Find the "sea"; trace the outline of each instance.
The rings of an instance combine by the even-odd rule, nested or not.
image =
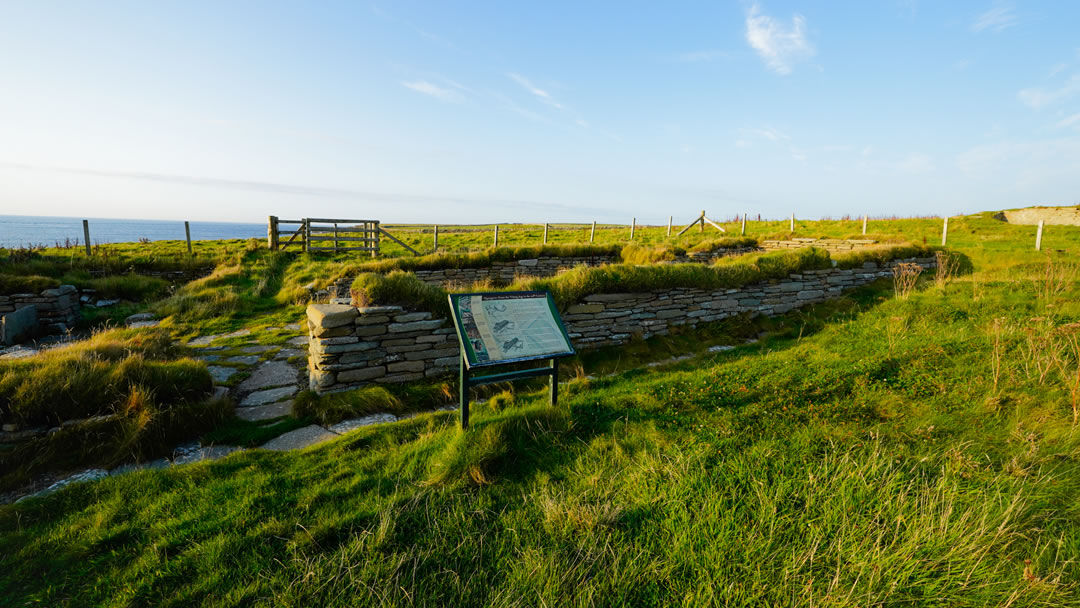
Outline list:
[[[49,247],[71,243],[83,243],[83,219],[88,219],[91,244],[136,242],[144,238],[152,241],[163,240],[183,240],[185,236],[184,221],[109,219],[0,215],[0,247],[11,248],[43,245]],[[254,238],[266,238],[267,228],[266,223],[244,223],[191,221],[190,228],[192,240],[205,240]]]

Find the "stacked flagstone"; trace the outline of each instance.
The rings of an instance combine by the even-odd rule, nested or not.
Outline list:
[[[831,269],[806,271],[780,279],[730,289],[675,288],[641,293],[592,294],[561,312],[574,347],[579,350],[626,344],[632,340],[667,334],[675,327],[694,327],[741,314],[776,315],[810,304],[837,297],[844,291],[892,275],[892,265],[906,262],[932,269],[935,258],[910,258],[881,266],[871,261],[859,269]],[[408,382],[450,374],[458,366],[459,346],[451,323],[425,312],[412,312],[397,306],[358,307],[342,304],[310,305],[308,309],[309,344],[309,384],[317,392],[345,390],[373,383]]]
[[[761,249],[770,250],[795,249],[809,247],[814,247],[826,250],[833,254],[843,253],[884,246],[875,240],[855,239],[842,240],[844,239],[795,238],[788,240],[766,240],[761,242]]]
[[[453,328],[447,320],[435,318],[428,312],[410,312],[396,306],[357,307],[341,304],[312,304],[307,309],[309,336],[309,378],[311,388],[320,392],[327,390],[360,386],[370,383],[408,382],[447,374],[457,363],[459,351]]]
[[[79,317],[79,295],[77,289],[71,285],[63,285],[57,288],[44,290],[39,294],[30,293],[7,295],[0,295],[0,317],[32,305],[36,310],[37,322],[45,333],[63,333],[74,326]]]

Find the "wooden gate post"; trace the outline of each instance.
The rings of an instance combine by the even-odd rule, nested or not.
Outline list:
[[[1043,232],[1044,225],[1044,221],[1040,220],[1038,224],[1036,239],[1035,247],[1036,251],[1041,251],[1041,243]]]
[[[596,223],[595,219],[592,223],[589,240],[590,243],[594,242],[595,233],[596,227]]]
[[[667,229],[667,233],[666,236],[670,238],[671,235],[673,216],[669,215],[669,221]]]
[[[636,227],[636,217],[632,218],[632,222],[630,234],[630,240],[633,240],[634,238]]]
[[[438,250],[438,240],[439,232],[438,225],[434,225],[434,242],[433,251],[437,252]]]
[[[494,238],[493,245],[494,247],[498,247],[498,235],[499,231],[497,223],[494,227]]]
[[[379,221],[374,221],[374,247],[372,251],[372,258],[378,257],[380,250],[380,239],[381,227]]]
[[[746,232],[746,217],[745,211],[743,215],[742,213],[741,226],[741,236],[745,236]]]
[[[190,232],[189,221],[185,221],[184,223],[187,249],[189,256],[192,255],[192,249]]]
[[[794,213],[791,214],[790,223],[790,232],[794,234],[795,226],[795,222]]]
[[[706,214],[705,210],[702,210],[701,213],[700,219],[699,232],[702,233],[704,232],[705,220],[705,214]]]
[[[548,242],[548,234],[549,224],[545,223],[544,225],[543,238],[543,243],[545,246]]]
[[[88,220],[82,220],[84,236],[85,248],[86,254],[88,257],[92,255],[91,248],[89,232],[88,224]]]
[[[942,247],[946,246],[947,241],[948,223],[948,217],[945,217],[943,222],[942,241]]]
[[[865,213],[864,216],[862,226],[862,234],[866,236],[867,230],[867,216]]]
[[[279,247],[278,224],[278,216],[268,216],[268,248],[272,251],[277,251]]]

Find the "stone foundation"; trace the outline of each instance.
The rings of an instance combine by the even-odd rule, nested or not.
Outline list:
[[[79,317],[79,295],[77,289],[71,285],[63,285],[57,288],[44,290],[39,294],[15,294],[6,296],[0,295],[0,317],[28,306],[36,307],[37,321],[45,333],[63,333],[74,326]]]
[[[835,297],[847,290],[892,275],[892,265],[904,262],[916,263],[928,269],[935,265],[935,258],[911,258],[881,266],[871,261],[859,269],[834,269],[807,271],[777,280],[731,289],[678,288],[641,293],[594,294],[561,312],[575,349],[581,350],[626,344],[632,340],[664,335],[678,327],[695,327],[745,313],[774,315]],[[397,306],[359,307],[342,304],[313,304],[308,307],[309,353],[309,379],[311,388],[319,393],[357,388],[373,383],[401,383],[449,375],[458,368],[459,348],[451,321],[434,317],[429,312],[413,312]]]

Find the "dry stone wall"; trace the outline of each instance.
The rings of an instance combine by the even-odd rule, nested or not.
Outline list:
[[[761,248],[768,251],[812,247],[824,249],[833,254],[838,253],[846,253],[858,250],[885,246],[874,240],[851,240],[807,238],[794,238],[789,240],[766,240],[761,242]]]
[[[563,319],[576,349],[581,350],[626,344],[632,340],[666,334],[678,327],[694,327],[744,313],[774,315],[839,296],[843,291],[892,275],[891,265],[903,262],[916,263],[928,269],[935,265],[935,258],[912,258],[881,266],[871,261],[859,269],[834,269],[807,271],[781,279],[730,289],[679,288],[641,293],[593,294],[563,311]],[[359,307],[343,304],[313,304],[307,308],[309,339],[309,379],[311,388],[321,393],[357,388],[372,383],[401,383],[448,375],[458,366],[459,348],[451,321],[432,317],[431,313],[410,311],[398,306]]]
[[[37,322],[42,326],[42,330],[48,333],[63,333],[74,326],[79,317],[79,295],[77,289],[71,285],[63,285],[57,288],[45,290],[38,294],[28,293],[22,294],[0,295],[0,317],[32,305],[36,308]]]
[[[508,284],[519,278],[530,277],[551,277],[581,265],[590,266],[598,266],[620,262],[618,256],[581,256],[577,257],[544,257],[501,262],[495,262],[488,266],[476,268],[454,268],[431,270],[417,270],[412,273],[426,283],[439,286],[468,285],[486,280],[496,285]],[[719,258],[740,255],[762,250],[756,247],[718,249],[712,252],[692,253],[679,257],[672,263],[707,263]],[[329,296],[333,298],[348,298],[353,277],[338,279],[329,287]]]

